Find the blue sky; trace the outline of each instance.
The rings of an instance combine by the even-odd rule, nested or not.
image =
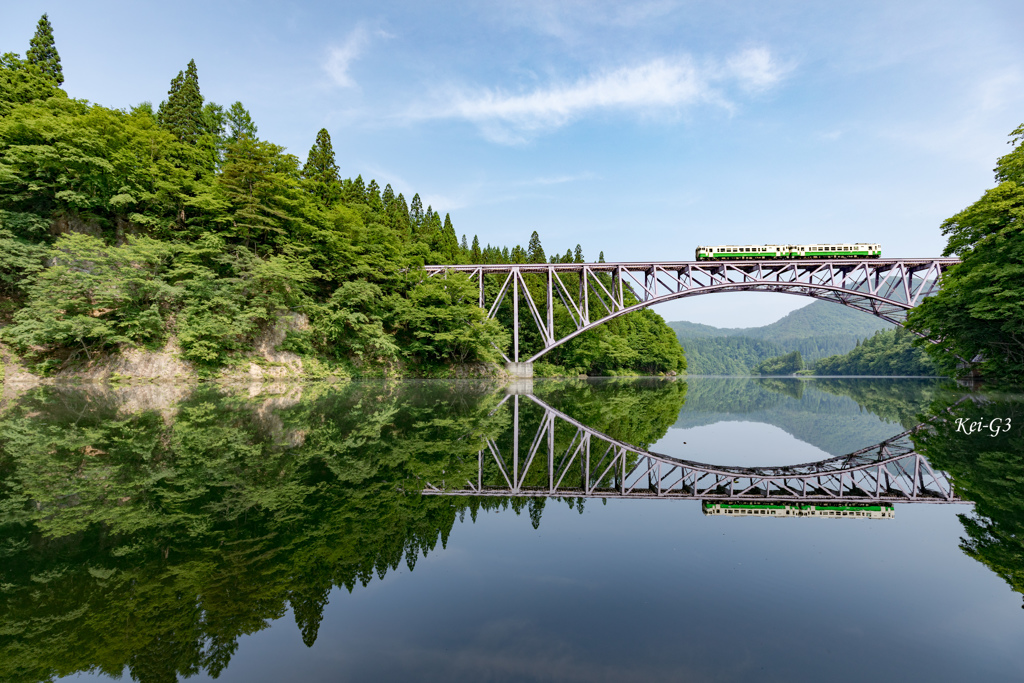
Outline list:
[[[549,253],[581,244],[589,260],[603,250],[607,260],[691,259],[698,243],[795,243],[813,241],[879,241],[886,256],[938,256],[944,244],[938,225],[990,188],[995,159],[1008,151],[1007,134],[1024,120],[1024,24],[1017,3],[1003,2],[654,2],[529,2],[506,3],[8,2],[0,11],[0,50],[24,53],[40,14],[49,12],[70,95],[117,108],[165,98],[170,79],[194,57],[204,97],[225,105],[240,99],[252,113],[261,135],[304,159],[320,127],[329,129],[343,175],[372,177],[451,215],[457,232],[497,245],[525,244],[536,229]],[[768,323],[810,300],[778,294],[734,294],[691,298],[656,308],[664,317],[727,326]]]

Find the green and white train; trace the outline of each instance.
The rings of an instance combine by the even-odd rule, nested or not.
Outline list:
[[[857,258],[881,258],[880,244],[860,243],[835,244],[783,245],[735,245],[697,246],[696,253],[696,260],[723,260],[727,259],[748,260],[783,259],[834,259]]]
[[[894,519],[894,506],[890,504],[795,504],[783,503],[773,504],[751,503],[722,503],[702,500],[702,512],[706,515],[722,515],[732,517],[740,516],[783,517],[787,518],[800,517],[819,517],[833,519],[850,518],[873,519]]]

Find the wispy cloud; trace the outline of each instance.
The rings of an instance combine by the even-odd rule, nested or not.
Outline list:
[[[498,142],[509,143],[521,142],[540,131],[558,128],[590,112],[605,110],[629,111],[647,113],[676,110],[698,104],[711,104],[731,110],[734,106],[727,94],[731,86],[747,91],[764,91],[777,84],[792,67],[779,62],[766,48],[754,48],[737,53],[723,62],[697,62],[692,57],[658,58],[636,66],[629,66],[588,75],[570,83],[554,84],[516,95],[499,89],[480,89],[473,91],[449,87],[436,98],[445,105],[419,105],[407,114],[410,119],[464,119],[477,124],[488,138]]]
[[[341,87],[354,87],[356,84],[350,73],[350,68],[352,64],[364,51],[374,37],[391,37],[387,33],[378,30],[373,32],[364,24],[359,24],[348,34],[340,45],[330,46],[323,67],[335,84]]]

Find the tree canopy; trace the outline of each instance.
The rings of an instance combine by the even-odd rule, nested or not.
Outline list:
[[[922,344],[941,368],[948,372],[962,371],[975,364],[985,376],[997,381],[1015,382],[1024,378],[1024,147],[1020,144],[1024,129],[1022,125],[1011,134],[1012,152],[999,160],[996,169],[997,186],[985,192],[979,200],[943,223],[942,229],[948,240],[944,255],[958,255],[963,261],[948,270],[942,279],[942,291],[924,301],[910,313],[908,324],[910,328],[940,342],[936,344]]]

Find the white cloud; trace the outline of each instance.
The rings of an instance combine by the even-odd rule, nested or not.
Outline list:
[[[464,119],[477,124],[488,138],[501,143],[520,143],[536,132],[562,126],[590,112],[602,110],[634,111],[646,114],[659,111],[671,111],[698,104],[711,104],[731,110],[734,106],[725,94],[730,85],[746,91],[763,91],[777,84],[791,68],[778,62],[766,48],[756,48],[737,53],[722,63],[712,62],[698,64],[692,57],[658,58],[636,66],[623,67],[586,76],[570,83],[551,85],[520,94],[512,94],[499,89],[485,89],[470,91],[450,87],[438,92],[436,101],[447,103],[442,105],[421,105],[407,113],[409,119]]]
[[[390,37],[382,31],[371,32],[365,25],[361,24],[355,27],[346,37],[341,45],[331,46],[328,50],[327,58],[323,65],[324,69],[337,86],[344,87],[354,87],[356,84],[349,71],[353,61],[359,58],[374,36]]]
[[[759,91],[765,90],[777,84],[792,67],[788,65],[781,64],[771,55],[770,51],[764,48],[751,48],[743,51],[729,58],[726,63],[728,74],[734,78],[740,86],[748,90]]]

